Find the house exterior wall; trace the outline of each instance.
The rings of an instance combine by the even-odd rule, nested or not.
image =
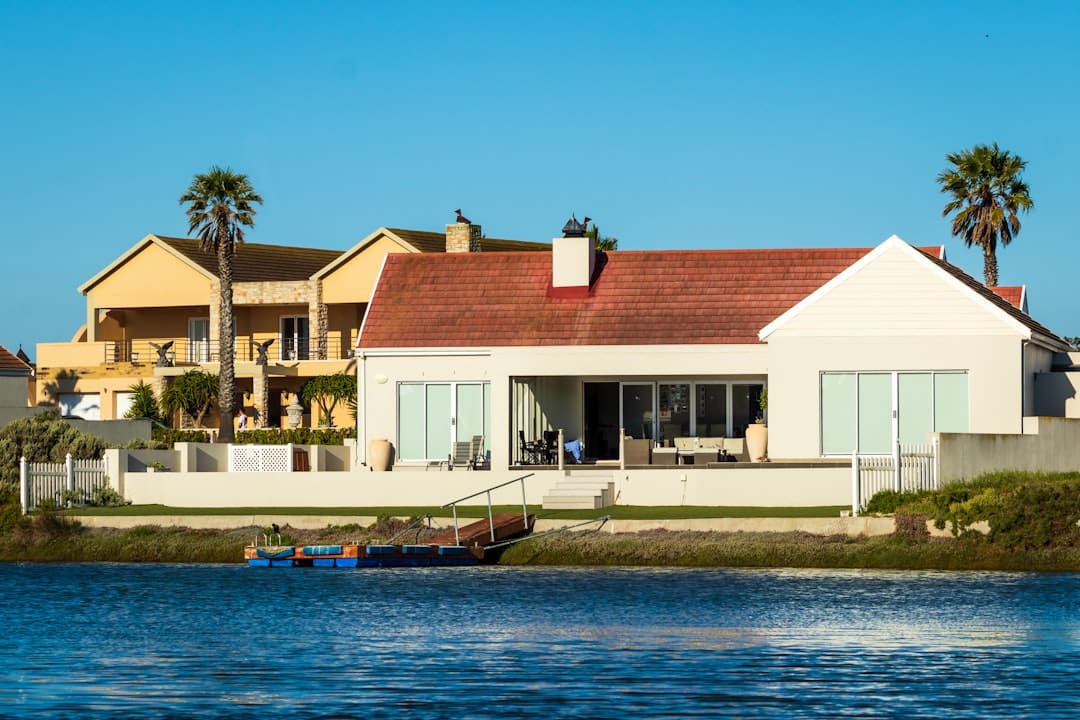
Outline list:
[[[1037,415],[1036,409],[1038,402],[1036,386],[1036,379],[1040,374],[1049,373],[1053,365],[1054,353],[1046,348],[1030,343],[1023,343],[1023,415],[1028,416]],[[1061,417],[1068,417],[1063,413],[1057,413]]]
[[[782,325],[781,330],[787,336],[835,336],[852,335],[866,338],[884,336],[980,336],[1019,332],[1006,316],[941,269],[913,255],[914,249],[892,246],[814,301],[807,304]]]
[[[1033,378],[1034,411],[1032,415],[1071,418],[1080,418],[1080,371],[1064,371],[1060,372],[1037,372]]]
[[[29,377],[25,375],[14,376],[0,375],[0,407],[6,407],[23,408],[27,407]]]
[[[516,440],[509,437],[511,424],[511,377],[543,377],[536,389],[537,397],[549,403],[557,392],[568,392],[562,400],[545,407],[548,422],[555,429],[562,426],[568,438],[581,434],[581,378],[593,380],[687,376],[701,377],[728,376],[764,381],[768,348],[764,345],[687,345],[683,346],[657,346],[505,348],[471,351],[448,350],[419,353],[412,351],[362,351],[357,365],[359,389],[358,434],[361,457],[365,453],[368,440],[383,437],[397,445],[397,385],[402,382],[491,382],[491,438],[486,439],[493,468],[508,467]]]
[[[384,236],[378,238],[322,278],[322,286],[323,302],[329,305],[345,303],[366,303],[370,301],[376,280],[386,254],[391,253],[409,252],[404,246]]]
[[[208,277],[155,244],[150,244],[131,257],[87,292],[87,305],[96,308],[124,308],[163,307],[207,304],[210,296],[210,286]]]
[[[1021,335],[1013,321],[939,268],[923,261],[910,247],[897,245],[886,247],[882,253],[785,319],[768,337],[769,407],[769,454],[773,457],[815,457],[821,453],[820,374],[827,371],[967,371],[969,430],[976,433],[1019,433],[1025,408],[1025,384],[1033,383],[1032,373],[1025,363],[1048,367],[1049,359],[1032,349],[1025,353]]]
[[[878,337],[871,341],[864,337],[780,337],[776,334],[769,341],[769,456],[777,458],[798,458],[817,457],[821,454],[820,373],[830,371],[919,371],[942,370],[966,371],[968,375],[969,430],[976,433],[1020,433],[1022,410],[1021,356],[1020,341],[1007,335],[987,337],[910,336]]]

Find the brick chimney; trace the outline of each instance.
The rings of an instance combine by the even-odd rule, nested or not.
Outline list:
[[[480,225],[467,222],[459,222],[446,225],[446,234],[445,249],[446,253],[481,252],[481,243],[482,229]]]

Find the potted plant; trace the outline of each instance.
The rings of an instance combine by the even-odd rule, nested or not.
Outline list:
[[[768,405],[767,387],[762,389],[758,403],[761,414],[754,423],[748,426],[745,436],[748,454],[752,462],[760,462],[767,461],[767,453],[768,431],[764,416]]]

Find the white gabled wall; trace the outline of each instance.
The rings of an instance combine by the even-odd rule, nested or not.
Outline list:
[[[776,331],[788,336],[853,335],[858,336],[903,335],[981,335],[1008,333],[1015,337],[1018,331],[1017,321],[900,241],[887,241],[874,258],[827,292],[793,314]]]
[[[980,433],[1019,433],[1025,408],[1025,375],[1029,383],[1031,370],[1024,368],[1023,337],[1016,321],[908,247],[890,239],[865,264],[775,326],[768,339],[770,453],[771,457],[814,457],[820,453],[820,373],[830,371],[967,371],[970,431]]]

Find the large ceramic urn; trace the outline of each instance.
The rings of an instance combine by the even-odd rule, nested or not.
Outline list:
[[[763,422],[759,421],[748,426],[745,433],[746,447],[751,462],[762,462],[767,460],[767,453],[768,431],[767,427]]]
[[[374,471],[389,471],[391,466],[392,446],[388,439],[381,438],[369,440],[368,447],[368,463],[370,468]]]

